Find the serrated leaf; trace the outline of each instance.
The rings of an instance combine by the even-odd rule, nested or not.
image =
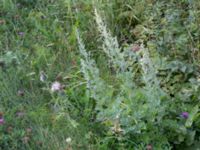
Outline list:
[[[189,115],[189,117],[186,122],[185,125],[187,127],[191,127],[195,118],[195,117],[199,110],[199,106],[197,105],[196,105]]]

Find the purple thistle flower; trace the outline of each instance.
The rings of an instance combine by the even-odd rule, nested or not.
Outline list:
[[[187,112],[182,112],[180,116],[185,119],[187,119],[189,117],[189,113]]]

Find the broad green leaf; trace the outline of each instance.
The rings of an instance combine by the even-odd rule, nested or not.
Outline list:
[[[185,125],[187,127],[191,127],[193,123],[195,117],[199,110],[199,106],[197,105],[196,105],[189,115],[189,117],[186,122]]]

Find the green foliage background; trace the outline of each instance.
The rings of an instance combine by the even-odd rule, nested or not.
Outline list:
[[[200,146],[200,120],[199,111],[200,89],[200,0],[77,0],[0,0],[0,112],[3,112],[5,123],[0,126],[0,150],[39,150],[54,150],[87,149],[91,150],[124,149],[145,150],[149,144],[156,150],[171,149],[190,150],[197,150]],[[120,51],[125,53],[127,50],[128,64],[134,69],[133,76],[129,74],[118,74],[114,67],[109,65],[109,59],[103,51],[103,41],[96,24],[94,10],[96,8],[113,37],[117,37]],[[76,35],[77,27],[90,57],[95,63],[99,71],[99,78],[94,78],[94,84],[99,83],[97,87],[99,101],[89,95],[94,91],[89,89],[81,69],[81,61],[82,57],[80,53]],[[135,53],[131,49],[134,44],[138,45],[143,44],[149,52],[150,58],[155,70],[154,74],[159,82],[159,89],[147,87],[143,79],[143,72],[139,63],[140,56],[135,57]],[[57,80],[65,86],[63,92],[53,93],[50,90],[52,83]],[[156,93],[161,90],[164,94],[158,95],[161,102],[158,106],[151,92]],[[40,74],[42,70],[48,78],[44,82],[40,82]],[[118,110],[123,110],[118,123],[114,121]],[[180,116],[182,112],[189,112],[189,118],[185,119]],[[118,130],[122,129],[124,133],[112,131],[113,127]],[[68,137],[72,139],[71,143],[65,142]],[[24,91],[24,96],[19,95],[20,90]],[[18,117],[19,112],[24,115]],[[31,128],[31,133],[26,131]],[[28,142],[23,140],[28,137]],[[117,103],[120,98],[122,102]],[[106,117],[104,121],[101,116]]]

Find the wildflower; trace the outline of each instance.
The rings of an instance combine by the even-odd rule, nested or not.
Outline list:
[[[62,85],[57,81],[53,82],[53,83],[51,87],[51,91],[53,92],[56,92],[62,90]]]
[[[67,144],[68,144],[66,149],[68,150],[72,150],[71,142],[72,140],[69,136],[66,140]]]
[[[4,123],[4,118],[0,118],[0,125],[3,125]]]
[[[185,119],[187,119],[189,117],[189,113],[187,112],[182,112],[180,116]]]
[[[71,143],[72,140],[69,136],[66,140],[66,141],[68,144]]]
[[[138,44],[134,44],[132,47],[132,51],[135,52],[139,51],[140,50],[140,46]]]
[[[151,144],[148,144],[146,148],[146,150],[153,150],[153,148]]]
[[[1,111],[0,113],[0,125],[3,125],[4,123],[3,113]]]

